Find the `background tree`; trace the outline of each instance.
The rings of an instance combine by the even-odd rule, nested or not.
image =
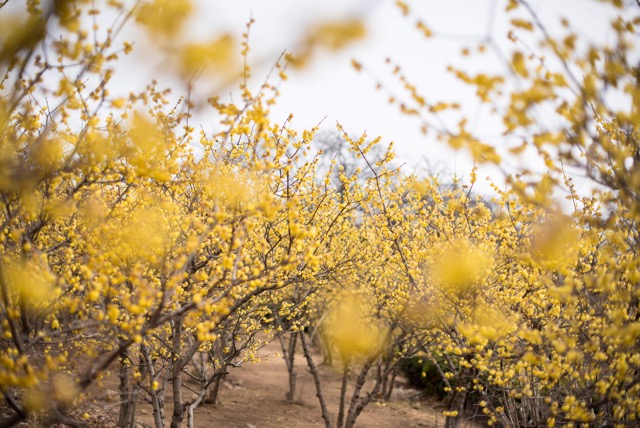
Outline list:
[[[538,175],[527,169],[506,177],[510,190],[497,192],[495,209],[485,230],[469,227],[471,239],[477,231],[494,246],[486,249],[494,264],[490,283],[472,281],[456,293],[456,316],[440,327],[449,344],[437,352],[458,361],[444,376],[451,379],[465,373],[466,382],[458,377],[456,388],[463,394],[478,391],[485,399],[479,403],[495,424],[537,426],[588,422],[600,425],[626,426],[637,417],[631,399],[637,387],[635,357],[638,285],[628,279],[635,271],[635,177],[637,90],[636,44],[638,17],[637,4],[608,1],[606,11],[611,19],[610,41],[590,41],[574,28],[570,19],[561,19],[562,31],[552,34],[548,23],[541,21],[536,7],[525,0],[504,2],[504,13],[496,11],[493,19],[510,21],[508,50],[499,36],[490,35],[464,51],[487,57],[503,65],[506,72],[493,74],[450,67],[450,72],[473,89],[480,102],[488,105],[497,128],[503,133],[499,144],[468,129],[469,118],[455,104],[423,97],[399,66],[395,70],[410,100],[401,106],[404,113],[417,117],[422,128],[456,149],[466,148],[478,163],[501,165],[505,159],[524,155],[534,167],[536,157],[546,173]],[[429,278],[447,271],[446,257],[440,263],[428,264]],[[579,193],[573,180],[580,175],[592,180],[587,192]],[[416,19],[408,3],[396,2],[404,15]],[[426,292],[427,299],[437,308],[449,306]],[[437,37],[418,16],[423,35]],[[468,219],[471,208],[463,198],[460,213]],[[444,126],[456,114],[460,121],[457,129]],[[448,424],[461,415],[461,410],[450,408]],[[560,204],[558,195],[565,194],[568,204]],[[495,313],[486,307],[501,308]]]
[[[136,397],[145,393],[151,401],[156,426],[164,426],[164,404],[169,396],[174,403],[170,426],[180,426],[185,417],[193,425],[193,411],[222,369],[251,358],[262,342],[254,340],[270,313],[262,295],[311,278],[318,272],[318,237],[311,226],[313,215],[323,216],[338,201],[314,184],[314,164],[301,159],[316,130],[306,131],[294,142],[295,130],[269,123],[267,106],[272,103],[277,90],[266,83],[255,94],[243,83],[241,105],[209,100],[221,123],[211,138],[202,132],[197,143],[190,122],[192,103],[188,97],[170,106],[167,92],[150,83],[146,90],[125,99],[112,97],[108,89],[114,63],[120,54],[131,52],[131,43],[115,48],[118,33],[133,16],[152,32],[176,33],[188,14],[189,2],[136,4],[131,8],[113,1],[100,12],[88,2],[63,1],[44,5],[28,4],[23,27],[4,40],[1,62],[4,70],[1,123],[3,224],[0,272],[2,332],[0,387],[12,412],[1,424],[8,427],[37,416],[47,423],[77,424],[68,413],[81,405],[84,392],[120,362],[120,426],[135,426]],[[195,355],[213,349],[221,341],[226,344],[211,363],[217,373],[200,379],[201,389],[194,400],[185,399],[183,378]],[[226,62],[227,45],[215,43],[204,51],[185,46],[185,72],[192,73],[205,63],[203,58],[214,52],[218,63]],[[103,30],[94,21],[90,43],[86,17],[112,10],[116,15],[112,27]]]

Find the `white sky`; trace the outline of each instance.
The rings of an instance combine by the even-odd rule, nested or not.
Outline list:
[[[409,171],[424,158],[432,167],[467,177],[473,163],[466,154],[453,152],[432,138],[425,138],[419,131],[419,124],[413,119],[404,116],[386,102],[387,95],[375,90],[375,80],[369,75],[355,72],[349,61],[354,58],[401,95],[385,59],[390,56],[403,70],[430,102],[452,100],[461,101],[472,128],[499,141],[499,133],[493,132],[487,109],[478,104],[469,88],[463,86],[445,71],[447,65],[456,63],[467,70],[503,71],[493,54],[461,60],[459,51],[474,38],[481,38],[490,32],[496,40],[500,40],[506,52],[511,46],[506,40],[507,28],[503,0],[433,0],[407,1],[414,11],[411,17],[403,17],[393,0],[330,0],[318,1],[296,0],[210,0],[200,0],[198,12],[191,26],[194,34],[206,37],[222,32],[241,33],[250,16],[256,21],[251,30],[251,57],[267,66],[252,71],[259,83],[282,50],[295,50],[295,41],[303,37],[307,28],[315,22],[353,16],[365,19],[369,33],[366,39],[339,53],[327,52],[315,57],[311,67],[289,73],[290,78],[281,87],[281,97],[274,111],[274,119],[281,122],[290,112],[295,114],[294,125],[300,129],[312,127],[325,117],[324,127],[333,128],[337,120],[351,133],[358,134],[366,130],[369,137],[383,136],[383,142],[394,141],[400,160],[407,163]],[[578,0],[532,0],[531,4],[552,32],[561,16],[566,16],[584,36],[601,40],[608,38],[608,19],[604,8],[592,1]],[[425,40],[414,27],[416,17],[420,17],[435,33],[435,37]],[[480,171],[497,177],[495,171]],[[489,21],[494,10],[494,21]]]
[[[430,102],[459,100],[472,131],[477,131],[499,146],[501,141],[500,133],[487,108],[470,95],[473,91],[460,83],[444,70],[452,63],[470,72],[477,71],[501,72],[502,67],[493,54],[462,59],[460,52],[464,46],[474,46],[479,39],[491,33],[507,54],[511,46],[506,37],[507,27],[503,0],[406,0],[414,13],[404,18],[393,0],[193,0],[198,8],[188,25],[187,40],[209,39],[224,33],[233,33],[239,39],[247,21],[253,16],[250,60],[262,65],[252,70],[256,88],[263,80],[283,49],[295,52],[297,43],[313,23],[356,16],[364,20],[368,29],[367,38],[340,52],[321,52],[315,56],[309,68],[289,71],[289,78],[281,87],[281,97],[273,112],[273,121],[281,123],[290,113],[294,113],[294,127],[299,130],[311,128],[324,118],[323,127],[333,129],[338,120],[351,135],[366,132],[370,138],[382,135],[383,143],[394,142],[400,161],[407,164],[405,171],[410,172],[418,165],[467,178],[473,164],[464,152],[453,152],[435,139],[423,136],[415,119],[401,115],[396,107],[386,103],[387,95],[375,89],[376,79],[384,82],[401,98],[403,94],[384,59],[391,57]],[[597,40],[608,40],[610,15],[605,7],[592,0],[529,0],[551,32],[557,31],[559,18],[566,15],[582,36]],[[164,74],[168,59],[151,49],[134,33],[136,47],[133,54],[117,70],[114,92],[143,89],[152,79],[159,79],[160,85],[173,87],[175,96],[183,95],[185,89]],[[414,27],[418,16],[434,31],[434,37],[426,40]],[[351,66],[353,57],[374,74],[357,73]],[[480,178],[489,175],[500,183],[501,175],[494,170],[480,169]],[[210,116],[199,116],[195,119],[206,128]],[[516,170],[524,164],[514,162],[504,168]],[[207,83],[198,83],[196,90],[206,91]],[[488,190],[488,186],[479,183],[479,190]],[[131,34],[123,38],[131,41]]]
[[[323,127],[333,129],[338,120],[349,133],[360,134],[365,130],[370,138],[380,135],[386,143],[393,141],[401,161],[413,166],[425,156],[432,166],[465,175],[472,166],[467,156],[450,152],[440,143],[429,141],[421,134],[416,120],[402,116],[396,107],[386,103],[387,95],[376,90],[373,76],[355,72],[350,62],[353,57],[362,63],[399,96],[403,95],[384,60],[390,56],[430,100],[465,99],[462,87],[444,71],[446,65],[456,59],[464,43],[446,38],[424,39],[414,27],[415,18],[404,18],[392,0],[331,0],[319,2],[300,0],[251,0],[239,1],[217,0],[199,0],[199,9],[189,26],[194,38],[207,38],[226,31],[240,35],[251,15],[255,21],[251,31],[251,59],[265,65],[252,71],[256,84],[260,83],[283,50],[295,51],[297,41],[304,37],[305,31],[316,22],[354,16],[364,19],[368,29],[367,38],[340,52],[318,52],[310,67],[300,70],[289,70],[289,78],[281,87],[281,97],[273,112],[275,122],[282,122],[290,113],[294,113],[294,126],[299,129],[311,128],[324,118]],[[435,1],[414,2],[415,11],[431,28],[457,36],[481,36],[485,34],[494,0],[456,0],[451,2]],[[154,66],[145,73],[134,72],[133,77],[139,80],[138,88],[156,75],[160,67]]]

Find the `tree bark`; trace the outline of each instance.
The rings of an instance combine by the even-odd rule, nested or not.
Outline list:
[[[121,360],[121,367],[119,373],[120,382],[119,385],[120,403],[119,410],[118,427],[125,428],[131,428],[135,427],[136,402],[137,394],[137,389],[136,385],[132,385],[129,378],[129,369],[124,356]]]
[[[380,382],[377,381],[372,391],[362,400],[360,400],[360,393],[366,381],[366,377],[372,367],[374,359],[369,358],[363,365],[357,378],[349,408],[345,425],[345,428],[352,428],[355,424],[356,419],[362,411],[371,400],[372,396],[376,394],[380,386]]]
[[[201,345],[201,341],[191,340],[189,346],[183,355],[181,355],[182,346],[183,324],[184,320],[182,316],[175,318],[172,325],[173,343],[171,358],[171,377],[174,407],[170,428],[179,428],[181,424],[188,406],[185,404],[182,392],[182,374],[184,369],[191,360]]]
[[[287,365],[289,376],[289,389],[286,395],[287,401],[291,402],[295,401],[296,386],[297,378],[297,373],[295,369],[295,358],[297,339],[299,332],[293,332],[289,342],[287,360]]]
[[[141,352],[147,367],[147,370],[149,374],[150,382],[150,393],[153,412],[154,421],[156,428],[164,428],[164,399],[163,395],[165,386],[164,384],[158,389],[153,389],[153,382],[157,380],[155,369],[149,350],[143,341],[141,345]]]
[[[344,414],[346,398],[348,380],[350,369],[350,361],[346,358],[344,362],[342,381],[341,386],[340,398],[339,411],[337,421],[337,428],[342,428],[344,421]]]
[[[170,428],[179,428],[184,416],[185,407],[182,394],[182,363],[180,355],[182,334],[183,321],[182,317],[178,317],[172,322],[173,344],[171,358],[172,374],[171,378],[173,398],[173,410]]]
[[[226,375],[222,373],[214,379],[211,386],[208,390],[207,402],[211,404],[217,404],[219,397],[220,387]],[[222,370],[224,371],[226,370],[226,366],[223,366]]]
[[[206,394],[206,389],[203,389],[195,400],[187,406],[187,424],[188,428],[193,428],[194,426],[194,411],[197,406],[198,406],[205,396]]]
[[[395,382],[397,375],[398,371],[395,367],[389,374],[384,377],[384,382],[382,394],[382,399],[385,401],[390,401],[395,386]]]
[[[463,391],[456,391],[449,402],[448,411],[457,411],[457,416],[447,416],[445,422],[445,428],[457,428],[460,423],[460,419],[464,410],[464,406],[466,399],[467,394],[466,390]]]
[[[322,390],[321,382],[319,377],[319,373],[316,365],[312,357],[308,341],[306,337],[302,331],[300,337],[301,343],[303,347],[303,351],[310,371],[313,377],[317,393],[316,395],[319,401],[322,413],[326,428],[333,428],[330,417]]]
[[[279,335],[279,339],[288,374],[288,390],[285,395],[286,400],[289,402],[295,401],[295,396],[297,380],[297,373],[295,369],[295,355],[298,335],[303,333],[293,331],[290,335],[289,341],[286,342],[283,334]]]

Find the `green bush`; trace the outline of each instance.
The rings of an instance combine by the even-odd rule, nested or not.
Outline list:
[[[434,364],[426,358],[416,356],[409,358],[403,359],[400,363],[399,367],[401,372],[407,379],[410,385],[418,389],[423,391],[426,396],[433,397],[438,399],[442,399],[448,394],[445,390],[445,384],[440,374]]]

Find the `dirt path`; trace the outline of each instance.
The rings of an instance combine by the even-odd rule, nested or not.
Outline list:
[[[285,396],[287,389],[287,372],[284,360],[275,354],[280,350],[277,342],[273,342],[262,349],[259,355],[262,356],[260,363],[245,363],[241,368],[231,368],[220,395],[220,401],[217,405],[203,404],[196,409],[194,416],[196,427],[252,428],[266,428],[297,427],[301,428],[324,427],[312,377],[308,371],[302,353],[297,357],[296,362],[298,366],[298,388],[295,403],[286,403]],[[444,418],[441,414],[441,410],[435,411],[419,400],[417,392],[398,386],[392,402],[381,404],[373,402],[358,416],[357,427],[429,427],[444,426]],[[339,401],[340,374],[330,367],[321,367],[322,381],[330,412],[335,420]],[[145,406],[141,409],[139,421],[144,426],[154,426],[150,407]]]
[[[284,399],[287,388],[287,372],[284,360],[275,354],[280,351],[278,342],[272,342],[260,351],[261,363],[245,363],[241,368],[231,368],[220,393],[219,404],[202,403],[196,410],[194,417],[196,428],[277,428],[286,427],[299,428],[324,427],[312,376],[308,371],[302,352],[297,357],[298,385],[295,403],[289,403]],[[356,426],[360,428],[375,427],[444,427],[444,417],[439,403],[423,401],[417,391],[404,387],[400,381],[394,392],[392,400],[386,403],[371,402],[358,418]],[[341,376],[333,367],[320,366],[323,389],[334,425],[338,408]],[[154,427],[151,406],[141,400],[138,405],[138,428]],[[112,402],[109,406],[113,417],[117,417],[117,405]],[[171,418],[170,396],[167,399],[166,418]],[[117,396],[115,381],[106,395]],[[348,398],[352,391],[353,380],[348,388]],[[94,403],[94,410],[98,410],[100,403]]]

